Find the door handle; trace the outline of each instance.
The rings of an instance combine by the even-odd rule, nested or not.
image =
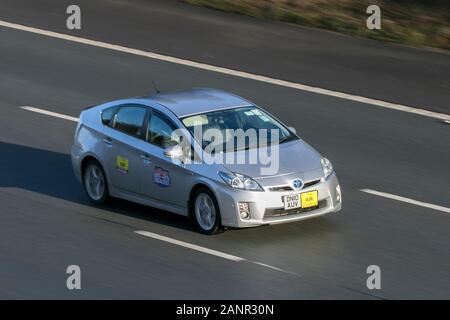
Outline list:
[[[144,154],[143,154],[140,156],[143,161],[145,164],[149,164],[151,163],[151,159],[148,155]]]
[[[105,137],[103,140],[106,145],[111,146],[112,146],[112,139],[108,137]]]

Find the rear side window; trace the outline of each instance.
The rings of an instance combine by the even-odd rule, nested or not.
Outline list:
[[[118,130],[133,136],[138,137],[142,137],[142,131],[145,117],[146,113],[146,108],[138,106],[125,106],[120,108],[115,117],[113,127]]]
[[[118,107],[117,106],[115,107],[108,108],[103,110],[101,114],[102,122],[104,125],[109,126]]]

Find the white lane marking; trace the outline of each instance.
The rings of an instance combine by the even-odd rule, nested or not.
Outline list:
[[[32,107],[28,106],[22,106],[19,108],[26,110],[38,113],[43,114],[50,116],[59,118],[76,122],[80,121],[79,120],[79,118],[74,117],[46,110]]]
[[[146,231],[138,230],[140,231],[134,231],[134,233],[148,237],[166,242],[177,245],[197,251],[212,255],[236,262],[241,262],[245,261],[254,264],[265,267],[270,269],[297,276],[301,276],[299,274],[291,271],[289,271],[260,262],[253,261],[243,258],[225,253],[193,244],[174,239],[154,233]]]
[[[391,199],[403,202],[420,206],[432,209],[437,210],[448,213],[450,213],[450,208],[445,207],[428,203],[415,200],[408,198],[387,193],[373,190],[369,189],[360,189],[360,191],[371,194]]]
[[[242,258],[225,253],[196,245],[167,237],[161,235],[146,231],[135,231],[135,233],[152,238],[170,243],[187,248],[205,253],[216,256],[237,262],[247,260]]]
[[[286,270],[276,267],[263,263],[254,261],[248,261],[250,262],[257,265],[261,266],[278,271],[285,273],[291,274],[296,276],[300,276],[299,274],[291,271]]]
[[[250,79],[271,84],[334,97],[396,110],[420,115],[445,120],[450,120],[450,115],[429,111],[421,108],[402,105],[365,97],[302,84],[255,74],[197,62],[156,53],[109,43],[79,37],[61,33],[36,28],[0,20],[0,26],[29,32],[54,38],[61,39],[92,46],[104,48],[117,51],[136,55],[167,62],[183,65],[196,68],[220,73],[243,78]]]

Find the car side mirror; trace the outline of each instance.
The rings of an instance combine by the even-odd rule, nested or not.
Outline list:
[[[288,128],[292,133],[297,134],[297,132],[295,128],[293,127],[288,127]]]
[[[177,145],[171,146],[165,149],[164,154],[166,157],[171,158],[182,158],[183,156],[183,151],[182,147],[178,144]]]

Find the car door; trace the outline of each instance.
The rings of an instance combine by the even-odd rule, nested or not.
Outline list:
[[[148,107],[136,104],[127,104],[119,106],[111,122],[103,140],[106,147],[105,158],[110,184],[119,191],[140,194],[140,178],[141,172],[144,168],[141,149],[144,143],[144,123],[148,113]]]
[[[147,197],[153,200],[157,200],[167,205],[175,206],[179,208],[186,208],[188,199],[185,188],[185,168],[183,163],[177,159],[168,158],[164,153],[167,148],[179,143],[178,139],[172,139],[172,132],[178,128],[173,122],[160,112],[153,110],[149,116],[146,133],[146,138],[147,144],[145,156],[148,158],[147,167],[148,168],[142,176],[141,189],[143,194]]]

